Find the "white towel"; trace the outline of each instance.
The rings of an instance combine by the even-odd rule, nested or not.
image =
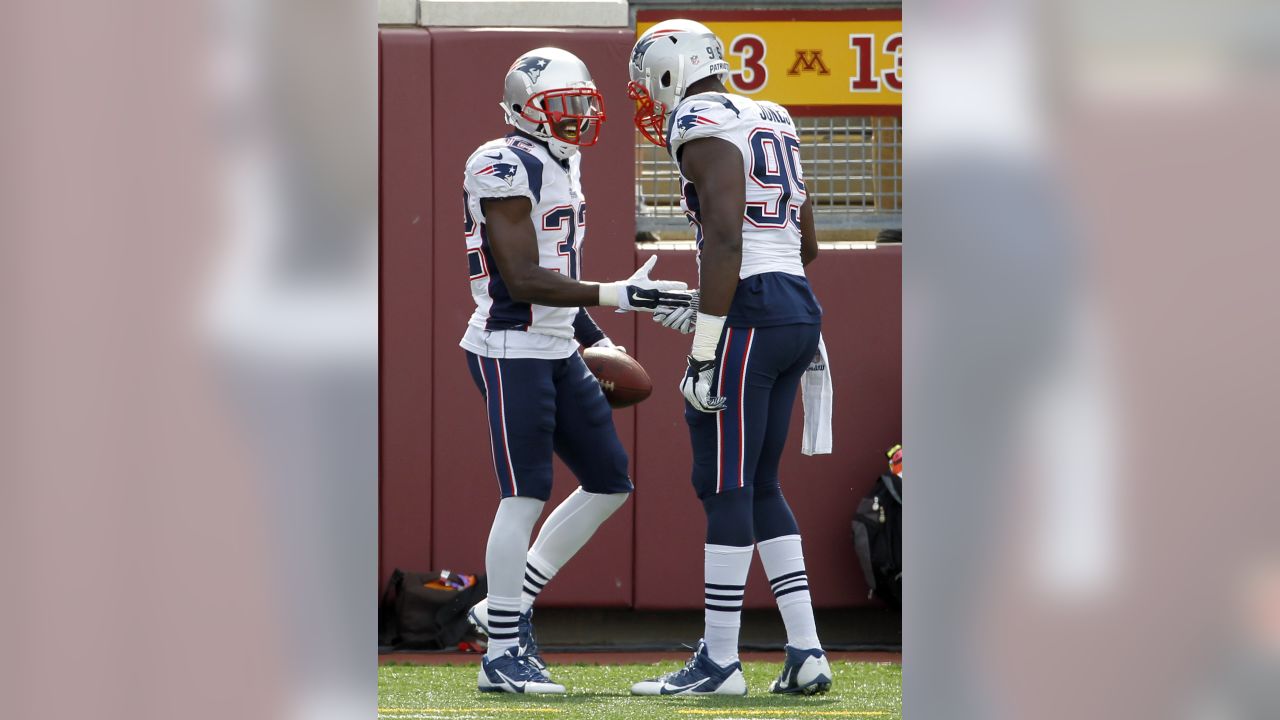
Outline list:
[[[804,424],[802,444],[803,455],[830,454],[832,450],[832,423],[833,389],[827,351],[824,340],[820,335],[817,353],[811,362],[802,379],[801,388],[804,410]]]

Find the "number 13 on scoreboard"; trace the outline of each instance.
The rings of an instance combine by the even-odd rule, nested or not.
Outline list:
[[[729,83],[736,92],[750,95],[762,91],[770,81],[768,62],[778,62],[769,54],[770,48],[799,46],[791,52],[797,57],[786,56],[785,62],[794,63],[786,75],[795,76],[814,71],[824,75],[838,74],[839,60],[829,66],[819,40],[796,40],[790,37],[774,38],[772,43],[759,33],[741,33],[732,37],[727,46],[729,54],[737,58],[740,67],[731,73]],[[903,88],[903,39],[901,31],[886,35],[866,32],[847,32],[847,48],[851,51],[848,62],[853,74],[847,75],[849,93],[901,93]],[[783,88],[772,88],[770,93],[781,96],[794,94]],[[783,85],[795,81],[784,76]]]
[[[893,92],[902,92],[902,33],[894,33],[886,38],[880,53],[892,57],[892,67],[876,73],[875,35],[852,33],[849,37],[849,47],[856,53],[855,75],[849,78],[849,88],[851,92],[879,92],[882,85]]]

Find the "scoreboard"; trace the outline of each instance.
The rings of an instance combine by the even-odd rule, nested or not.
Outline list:
[[[903,84],[903,46],[901,13],[900,9],[874,10],[774,10],[708,11],[648,10],[637,13],[637,36],[658,22],[677,16],[704,23],[722,39],[732,71],[727,86],[736,93],[785,105],[794,115],[900,115]]]

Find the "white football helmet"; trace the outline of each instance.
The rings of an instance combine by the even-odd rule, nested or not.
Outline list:
[[[526,52],[513,63],[505,76],[503,100],[500,104],[509,124],[545,142],[553,155],[563,161],[578,152],[578,148],[595,144],[599,138],[600,126],[605,119],[603,101],[593,82],[585,64],[573,54],[559,48],[543,47]]]
[[[723,81],[731,69],[725,58],[723,43],[710,29],[700,23],[685,19],[672,19],[657,24],[644,33],[634,45],[629,68],[630,78],[627,95],[636,103],[635,125],[650,143],[666,146],[665,130],[666,116],[685,95],[689,86],[706,77],[715,75]]]

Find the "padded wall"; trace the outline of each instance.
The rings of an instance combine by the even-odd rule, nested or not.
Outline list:
[[[380,577],[384,581],[393,568],[428,569],[431,549],[432,367],[433,320],[432,313],[433,269],[431,223],[437,206],[431,169],[433,148],[430,99],[432,86],[431,37],[426,33],[409,30],[385,30],[380,33],[380,490]]]

